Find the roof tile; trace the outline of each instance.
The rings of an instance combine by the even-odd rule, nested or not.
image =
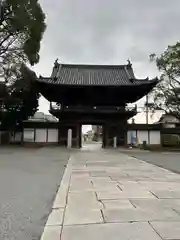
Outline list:
[[[62,64],[56,63],[56,64],[53,69],[52,74],[50,78],[42,78],[38,80],[44,82],[53,84],[74,85],[89,85],[100,86],[105,85],[109,86],[130,85],[139,84],[143,82],[142,80],[136,80],[134,74],[131,64],[125,65],[78,65]]]

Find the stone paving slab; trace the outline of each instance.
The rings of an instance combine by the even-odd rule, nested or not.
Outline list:
[[[106,200],[103,200],[102,203],[105,209],[133,209],[134,207],[132,203],[128,200],[108,200],[110,201]]]
[[[164,240],[179,240],[180,238],[180,222],[152,222],[150,223],[152,226],[156,231],[162,238]]]
[[[102,224],[90,225],[74,226],[66,227],[66,226],[63,228],[61,240],[120,240],[118,239],[127,240],[163,240],[156,233],[148,223],[124,223],[120,224]]]
[[[86,208],[87,209],[76,206],[76,208],[67,208],[66,212],[65,213],[64,225],[71,225],[88,224],[103,223],[103,219],[101,213],[101,211],[97,209],[88,209],[88,207]]]
[[[109,177],[90,177],[90,180],[94,182],[94,181],[98,181],[111,182],[115,183],[118,181],[111,181],[113,180]]]
[[[138,208],[132,209],[108,209],[103,210],[104,217],[106,222],[112,223],[113,222],[134,222],[132,221],[139,222],[158,221],[180,221],[180,215],[174,211],[170,209],[160,209],[149,206],[149,208],[147,209],[141,208],[143,209]]]
[[[152,191],[155,195],[156,196],[160,199],[180,199],[180,191],[178,190],[156,190],[154,191],[153,189]]]
[[[69,192],[67,204],[67,206],[73,206],[78,207],[87,206],[91,207],[89,206],[98,206],[99,204],[99,202],[97,201],[95,193],[91,191],[87,192],[85,191],[81,191],[83,192],[78,193],[80,192],[73,193]]]
[[[95,199],[90,199],[86,198],[85,196],[89,196],[87,195],[86,194],[85,192],[84,195],[85,195],[84,198],[82,193],[81,193],[82,194],[81,196],[77,196],[77,198],[73,196],[73,197],[69,198],[72,199],[68,202],[67,207],[73,209],[77,208],[86,209],[92,209],[90,210],[101,209],[102,207],[102,203],[98,201],[93,200]]]
[[[68,189],[62,186],[59,190],[54,201],[53,206],[54,209],[63,208],[66,206],[67,197],[67,193]]]
[[[47,221],[46,226],[49,226],[62,225],[63,220],[64,208],[61,209],[61,208],[57,209],[52,209],[52,211],[49,216]]]
[[[104,191],[104,190],[108,191],[106,190],[117,191],[118,189],[118,184],[115,180],[115,182],[108,180],[109,181],[105,180],[98,180],[92,179],[92,184],[95,191],[98,190]]]
[[[140,199],[132,199],[131,202],[136,208],[144,209],[148,209],[152,207],[152,208],[157,209],[161,209],[163,212],[163,209],[168,208],[174,210],[179,213],[180,213],[180,199],[148,199],[144,200]]]
[[[172,239],[180,236],[179,230],[180,218],[180,176],[167,170],[158,167],[140,160],[128,156],[117,151],[108,150],[102,151],[73,151],[67,167],[53,206],[53,210],[48,220],[47,225],[59,227],[57,231],[58,233],[62,231],[61,240],[77,240],[85,239],[104,240],[109,239],[114,240],[119,239],[128,240],[133,239],[137,240],[146,239],[157,240]],[[170,224],[175,233],[172,231],[163,232],[163,226]],[[46,230],[49,234],[50,229],[46,225]]]
[[[159,191],[166,190],[180,190],[180,183],[173,182],[161,181],[163,182],[155,181],[157,182],[151,181],[144,182],[146,181],[142,182],[139,182],[138,185],[145,189],[148,189],[152,191],[155,190],[161,190]],[[126,183],[122,183],[122,180],[120,183],[120,187],[122,185],[128,186],[128,184]],[[131,187],[130,183],[129,186]]]
[[[166,208],[172,209],[176,206],[175,204],[171,202],[167,203],[165,202],[161,199],[148,199],[144,200],[140,199],[132,199],[131,202],[135,207],[136,208],[143,209],[147,209],[151,208],[155,209],[159,209],[163,211]]]
[[[124,191],[121,191],[117,189],[117,191],[96,191],[97,195],[97,198],[100,200],[123,199],[136,199],[140,198],[151,199],[151,198],[153,199],[156,197],[151,193],[150,192],[143,190],[145,191],[139,191],[135,189],[128,190]]]
[[[60,240],[61,231],[62,227],[60,226],[46,226],[43,233],[41,237],[41,240]]]
[[[71,179],[69,191],[83,191],[81,190],[89,191],[93,190],[93,186],[90,180],[85,178],[80,178],[82,179]]]

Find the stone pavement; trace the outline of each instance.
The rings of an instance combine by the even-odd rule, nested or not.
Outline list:
[[[53,206],[51,214],[50,214],[43,234],[41,240],[110,240],[116,240],[120,239],[125,240],[158,240],[162,239],[167,240],[174,240],[180,239],[180,175],[171,172],[137,159],[133,158],[114,150],[88,151],[88,147],[85,151],[74,151],[71,156]]]

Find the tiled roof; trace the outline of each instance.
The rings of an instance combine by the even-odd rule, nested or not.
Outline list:
[[[47,78],[40,77],[39,80],[40,82],[44,82],[52,84],[69,85],[85,85],[83,86],[89,85],[100,86],[104,85],[109,86],[130,85],[139,84],[147,82],[147,80],[148,79],[142,80],[136,80],[134,74],[131,64],[123,65],[76,65],[64,64],[60,64],[56,62],[53,69],[51,77]]]

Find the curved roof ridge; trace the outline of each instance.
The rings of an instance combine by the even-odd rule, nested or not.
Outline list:
[[[107,64],[61,64],[60,62],[61,67],[78,68],[78,67],[81,68],[123,68],[128,67],[126,68],[131,68],[133,67],[128,64],[111,64],[113,65]]]

